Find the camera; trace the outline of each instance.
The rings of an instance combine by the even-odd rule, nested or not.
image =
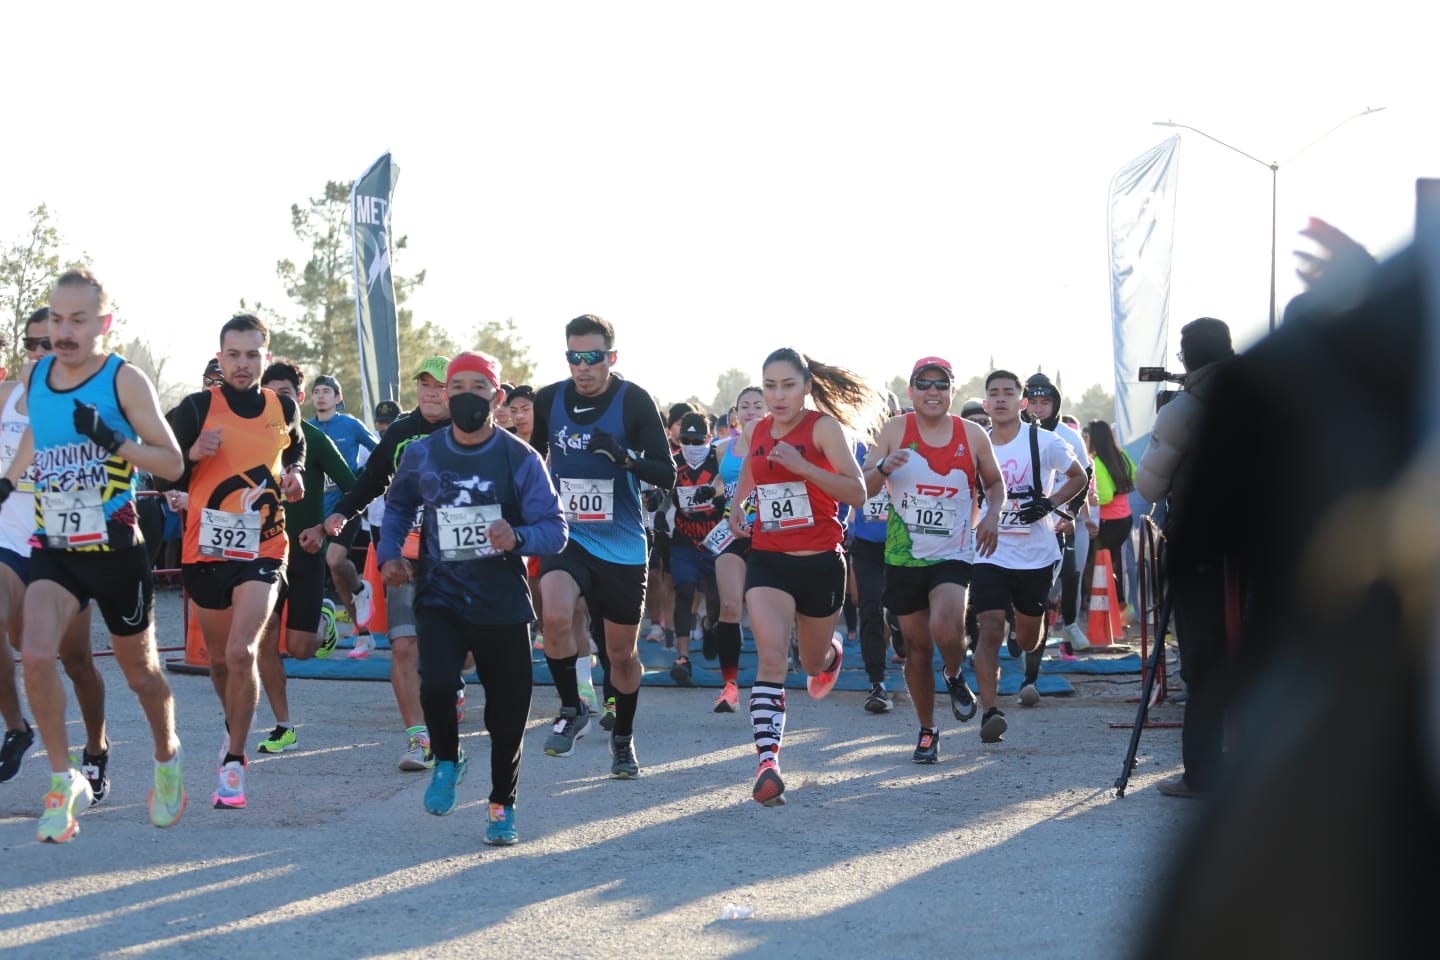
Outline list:
[[[1171,373],[1161,366],[1141,366],[1138,371],[1138,381],[1143,382],[1171,382],[1184,385],[1186,378],[1185,374]]]

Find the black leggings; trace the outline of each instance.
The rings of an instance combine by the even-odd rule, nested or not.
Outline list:
[[[469,622],[461,612],[427,605],[416,611],[417,640],[420,662],[421,702],[436,761],[455,761],[458,757],[459,741],[455,694],[462,682],[461,672],[467,652],[473,655],[479,680],[485,691],[484,723],[491,741],[491,803],[513,805],[516,801],[525,730],[530,713],[532,685],[531,648],[528,624],[478,625]]]
[[[1092,574],[1096,549],[1107,549],[1110,553],[1112,571],[1116,589],[1116,600],[1123,609],[1126,603],[1125,582],[1125,569],[1123,559],[1123,547],[1133,528],[1133,515],[1121,518],[1101,521],[1096,539],[1092,540],[1089,560],[1087,564],[1084,582],[1088,585],[1093,582]]]
[[[884,543],[856,539],[852,542],[849,553],[859,596],[859,641],[864,667],[871,684],[884,682],[887,668],[887,653],[884,632],[884,610],[882,602],[884,579]]]

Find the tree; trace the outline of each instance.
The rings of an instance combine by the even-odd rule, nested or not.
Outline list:
[[[535,373],[535,361],[531,358],[529,346],[525,343],[512,317],[502,322],[490,321],[480,323],[472,334],[473,349],[491,354],[500,361],[503,380],[517,386],[530,383]]]
[[[1093,419],[1100,419],[1113,424],[1115,417],[1115,403],[1114,396],[1106,391],[1102,385],[1097,383],[1090,387],[1074,401],[1067,400],[1062,406],[1062,413],[1068,413],[1076,417],[1082,427]]]
[[[717,377],[717,391],[714,401],[706,406],[709,413],[715,416],[724,416],[735,403],[740,391],[753,383],[752,375],[737,368],[730,368]]]
[[[3,365],[11,371],[17,371],[24,361],[23,338],[25,321],[34,310],[45,305],[55,281],[64,269],[89,267],[90,259],[84,253],[63,263],[59,250],[64,241],[45,203],[29,212],[30,223],[25,235],[0,251],[0,331],[8,343],[3,352]]]

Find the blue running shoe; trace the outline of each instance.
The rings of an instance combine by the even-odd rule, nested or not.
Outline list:
[[[487,825],[484,842],[490,845],[512,845],[518,843],[518,836],[514,806],[491,803],[488,808],[487,817]]]
[[[433,768],[432,779],[424,794],[424,805],[426,812],[438,816],[445,816],[453,812],[457,802],[456,789],[464,779],[468,760],[462,750],[456,762],[436,761]]]

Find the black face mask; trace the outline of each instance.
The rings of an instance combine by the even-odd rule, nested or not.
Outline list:
[[[459,393],[449,397],[449,409],[452,422],[460,432],[471,433],[479,431],[486,423],[490,416],[491,404],[489,399],[473,393]]]

